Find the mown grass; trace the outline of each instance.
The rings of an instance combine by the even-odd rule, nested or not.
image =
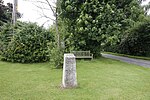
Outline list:
[[[103,53],[116,55],[117,56],[122,56],[132,58],[145,60],[150,60],[150,57],[137,56],[128,55],[124,54],[115,53],[111,52],[103,52]]]
[[[112,60],[104,58],[101,58],[96,60],[90,61],[77,61],[77,65],[78,87],[74,89],[63,89],[60,87],[61,83],[62,75],[62,69],[53,69],[51,65],[52,64],[47,63],[31,64],[16,64],[4,62],[0,62],[0,100],[150,100],[150,68],[145,68],[138,66],[121,62],[120,61]]]

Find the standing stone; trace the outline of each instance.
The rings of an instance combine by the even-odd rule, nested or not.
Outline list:
[[[63,73],[62,84],[64,88],[70,88],[77,87],[77,81],[76,66],[76,60],[74,54],[64,54],[64,60],[63,69]]]

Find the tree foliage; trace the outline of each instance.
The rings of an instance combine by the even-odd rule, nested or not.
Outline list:
[[[140,1],[136,0],[79,0],[61,0],[61,6],[62,14],[61,18],[66,21],[68,31],[70,34],[69,38],[70,47],[75,49],[73,50],[90,50],[95,56],[99,56],[101,49],[101,44],[107,44],[114,45],[120,42],[122,37],[126,34],[123,32],[134,25],[134,23],[142,19],[144,14],[142,7],[140,7]]]
[[[150,48],[150,19],[148,20],[144,21],[146,22],[141,22],[139,23],[135,26],[128,30],[126,35],[125,37],[120,44],[119,49],[120,53],[128,54],[132,55],[145,56],[150,56],[150,50],[149,52]]]
[[[4,24],[2,23],[11,22],[11,18],[13,6],[11,3],[7,3],[7,5],[4,5],[4,4],[3,0],[0,0],[0,26]]]

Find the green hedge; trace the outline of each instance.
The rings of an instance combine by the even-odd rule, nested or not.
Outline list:
[[[140,23],[134,27],[127,31],[127,34],[120,44],[120,49],[119,47],[120,53],[121,53],[133,55],[142,56],[150,56],[150,20],[147,21],[142,23]]]
[[[0,27],[1,28],[0,33],[0,55],[2,55],[5,51],[8,45],[11,40],[13,32],[13,28],[11,24],[9,23],[7,24],[3,25],[5,26]]]
[[[14,34],[10,25],[10,27],[4,27],[0,34],[0,39],[2,43],[1,46],[2,44],[1,52],[2,60],[13,62],[29,63],[38,62],[44,62],[49,61],[50,57],[50,49],[48,45],[49,42],[52,41],[53,37],[52,37],[51,33],[50,33],[46,30],[41,27],[40,27],[33,23],[18,23],[14,28]]]

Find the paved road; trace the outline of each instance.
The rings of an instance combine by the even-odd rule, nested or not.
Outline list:
[[[145,67],[150,68],[150,61],[145,60],[141,60],[132,58],[125,57],[117,56],[109,54],[102,54],[103,57],[114,59],[118,60],[129,63],[134,64]]]

